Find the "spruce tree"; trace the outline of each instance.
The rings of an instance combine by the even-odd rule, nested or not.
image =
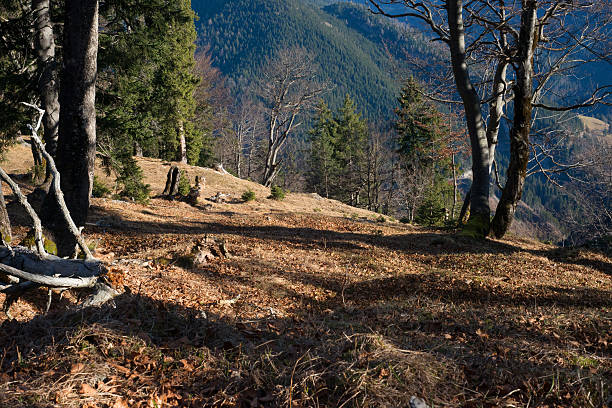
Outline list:
[[[368,128],[367,121],[361,117],[354,102],[349,95],[346,95],[343,105],[334,116],[325,103],[320,103],[314,126],[310,132],[311,142],[310,171],[308,177],[310,185],[316,192],[329,198],[333,198],[356,206],[360,204],[360,193],[363,188],[367,169],[366,153],[368,136]]]
[[[309,171],[307,177],[310,188],[320,195],[329,198],[334,192],[335,183],[338,173],[338,164],[334,156],[337,140],[337,124],[333,117],[332,112],[324,102],[321,102],[318,107],[313,128],[309,131],[310,139]]]
[[[367,121],[361,117],[354,102],[349,95],[346,95],[342,106],[339,110],[336,120],[338,133],[335,152],[335,157],[341,170],[339,176],[339,198],[343,201],[355,206],[360,205],[360,194],[364,184],[364,174],[366,170],[366,152],[368,136],[368,130]]]
[[[449,158],[448,141],[449,129],[445,125],[441,114],[434,105],[423,96],[416,81],[411,77],[403,87],[398,100],[399,106],[396,110],[397,119],[396,126],[398,148],[404,173],[405,202],[409,220],[429,225],[440,224],[445,219],[449,201],[452,201],[452,187],[447,180],[450,176],[451,164]]]
[[[196,108],[194,93],[199,83],[199,79],[194,73],[196,32],[194,23],[195,15],[191,8],[191,0],[177,0],[181,13],[178,17],[167,29],[163,46],[161,47],[159,56],[161,60],[154,80],[155,98],[157,102],[157,114],[161,119],[161,156],[170,160],[174,159],[184,162],[197,163],[203,144],[203,132],[193,124]]]

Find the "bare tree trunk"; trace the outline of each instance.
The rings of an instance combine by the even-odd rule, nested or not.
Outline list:
[[[178,167],[174,166],[171,170],[172,172],[172,176],[171,183],[168,195],[172,197],[173,197],[179,193],[179,187],[181,175],[181,173]]]
[[[64,31],[62,85],[60,91],[60,102],[61,106],[57,158],[57,166],[61,176],[61,189],[64,193],[68,209],[78,227],[84,226],[87,218],[93,181],[96,144],[95,86],[97,71],[98,25],[98,0],[66,0]],[[59,256],[74,256],[76,243],[74,235],[70,233],[57,205],[54,194],[48,194],[43,205],[47,210],[44,219],[56,238]]]
[[[143,157],[143,150],[141,144],[137,141],[135,141],[134,144],[134,155],[138,157]]]
[[[0,232],[1,238],[3,242],[11,242],[12,234],[10,220],[6,209],[6,205],[2,188],[2,184],[0,181]]]
[[[462,206],[458,220],[458,224],[460,225],[464,223],[466,215],[470,207],[470,205],[471,187],[466,194]]]
[[[235,154],[235,164],[237,176],[239,178],[241,178],[241,160],[242,156],[243,134],[243,127],[241,123],[238,128],[237,135],[236,146],[234,154]]]
[[[481,110],[480,99],[469,77],[468,66],[465,50],[465,36],[462,13],[462,0],[449,0],[447,3],[448,19],[450,31],[450,38],[449,43],[451,55],[451,60],[457,89],[463,101],[470,139],[472,158],[472,165],[473,179],[470,197],[471,210],[469,224],[473,225],[475,234],[484,237],[488,233],[490,222],[489,191],[489,152],[485,128]]]
[[[455,217],[456,208],[457,200],[457,192],[458,188],[457,181],[456,169],[455,154],[453,153],[451,157],[452,157],[452,164],[453,186],[453,200],[451,213],[451,217],[454,221]]]
[[[187,150],[185,134],[184,123],[181,119],[178,124],[177,130],[180,146],[180,162],[184,164],[187,164]]]
[[[53,30],[53,24],[50,17],[50,0],[32,0],[32,9],[34,16],[36,34],[34,43],[37,52],[38,74],[38,89],[42,108],[46,111],[43,119],[44,133],[44,139],[46,143],[46,150],[52,157],[56,157],[57,144],[58,138],[58,127],[60,111],[59,94],[58,68],[55,56],[55,42]]]
[[[511,225],[517,205],[521,198],[524,185],[529,157],[529,137],[532,122],[533,74],[533,67],[534,51],[537,45],[536,34],[537,12],[537,0],[528,0],[521,15],[521,28],[519,36],[519,52],[517,64],[513,125],[510,133],[511,151],[510,161],[507,173],[507,180],[491,226],[492,233],[498,238],[503,237]]]

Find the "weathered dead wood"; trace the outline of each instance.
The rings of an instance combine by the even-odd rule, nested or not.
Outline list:
[[[25,195],[21,191],[19,187],[0,166],[0,178],[8,184],[20,203],[24,208],[32,220],[34,228],[34,238],[36,249],[41,257],[45,257],[46,253],[44,246],[42,230],[42,225],[40,219],[28,201]]]
[[[96,283],[98,278],[97,276],[87,277],[75,277],[49,276],[30,273],[4,264],[0,264],[0,271],[18,278],[45,286],[56,288],[86,288],[93,287]]]
[[[223,164],[221,163],[216,163],[214,166],[214,170],[222,174],[226,174],[225,175],[229,174],[229,171],[228,173],[226,169],[225,171]]]
[[[40,258],[37,254],[23,247],[15,247],[11,249],[4,247],[0,247],[0,263],[35,274],[51,276],[67,276],[88,277],[99,276],[105,273],[105,269],[103,265],[100,261],[94,259],[86,260],[79,260],[65,259],[49,254],[44,258]]]
[[[65,202],[63,193],[60,186],[60,174],[56,167],[54,160],[51,156],[45,149],[34,128],[32,128],[32,135],[31,137],[33,142],[38,148],[40,150],[47,161],[47,165],[53,177],[52,184],[58,204],[64,217],[70,231],[76,239],[79,247],[85,255],[85,259],[92,259],[93,257],[79,230],[73,220]]]
[[[42,227],[39,217],[20,190],[17,184],[0,167],[0,178],[9,184],[15,195],[33,220],[37,253],[22,247],[11,248],[7,246],[0,247],[0,273],[8,275],[10,284],[1,286],[0,291],[7,294],[4,310],[9,316],[9,309],[12,303],[27,291],[43,286],[49,289],[49,299],[47,305],[47,311],[51,303],[52,289],[62,291],[72,288],[94,288],[93,299],[84,304],[84,306],[100,305],[119,293],[98,279],[106,272],[102,263],[93,257],[80,232],[73,220],[66,205],[60,185],[60,175],[51,156],[45,149],[37,134],[44,111],[33,104],[22,103],[35,109],[41,114],[35,127],[29,126],[32,132],[31,143],[40,151],[47,161],[48,168],[53,178],[52,184],[59,208],[66,222],[69,231],[73,236],[85,257],[83,261],[60,258],[46,253],[43,244]]]

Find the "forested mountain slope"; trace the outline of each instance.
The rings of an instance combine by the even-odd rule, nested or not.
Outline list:
[[[192,6],[200,18],[198,23],[200,44],[209,46],[214,63],[226,75],[240,85],[241,90],[256,82],[265,59],[280,49],[290,47],[302,47],[315,54],[316,61],[320,66],[321,78],[332,83],[334,88],[324,97],[332,107],[337,107],[348,92],[371,119],[389,118],[395,106],[395,99],[399,86],[401,64],[397,62],[409,55],[418,55],[430,58],[439,58],[442,52],[427,42],[423,35],[379,16],[371,15],[364,6],[345,4],[335,4],[321,9],[309,1],[301,0],[226,0],[202,1],[192,1]]]

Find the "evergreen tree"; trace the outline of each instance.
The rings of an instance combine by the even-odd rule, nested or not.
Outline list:
[[[313,128],[309,131],[310,139],[309,171],[307,175],[309,185],[315,192],[324,197],[329,198],[331,192],[333,195],[333,186],[338,174],[338,164],[334,156],[337,140],[337,124],[331,111],[323,101],[318,106]]]
[[[310,187],[321,195],[332,198],[354,205],[360,205],[360,193],[364,186],[364,181],[367,170],[366,155],[368,140],[368,130],[367,121],[360,116],[353,100],[347,95],[342,106],[334,116],[325,103],[320,103],[314,127],[310,130],[311,142],[310,169],[308,179]]]
[[[100,125],[107,143],[118,149],[129,149],[134,153],[174,160],[188,159],[193,163],[197,162],[202,148],[202,133],[192,123],[195,110],[194,90],[199,82],[193,72],[195,45],[194,15],[188,0],[176,0],[169,2],[162,0],[145,1],[141,0],[115,0],[105,4],[101,11],[108,23],[101,34],[102,49],[99,86],[103,91],[100,99],[101,111]]]
[[[419,90],[419,84],[411,77],[403,87],[398,100],[399,106],[396,110],[397,119],[396,126],[398,151],[400,156],[405,178],[404,183],[405,204],[409,220],[431,225],[439,224],[445,220],[447,211],[452,200],[452,187],[448,181],[452,169],[449,154],[448,143],[449,129],[444,123],[442,116],[435,106],[426,99]]]
[[[193,125],[196,108],[194,93],[199,83],[198,77],[194,74],[196,33],[194,23],[195,15],[191,8],[191,0],[177,0],[181,13],[174,23],[169,24],[160,53],[161,60],[154,81],[157,116],[163,118],[161,122],[161,156],[169,160],[176,159],[185,163],[197,163],[203,146],[203,131]]]
[[[341,200],[356,206],[360,204],[360,194],[364,184],[364,174],[366,170],[366,151],[368,140],[368,129],[367,122],[357,111],[356,105],[349,95],[346,95],[343,105],[340,109],[336,120],[338,133],[335,152],[335,156],[340,169],[338,190]]]

